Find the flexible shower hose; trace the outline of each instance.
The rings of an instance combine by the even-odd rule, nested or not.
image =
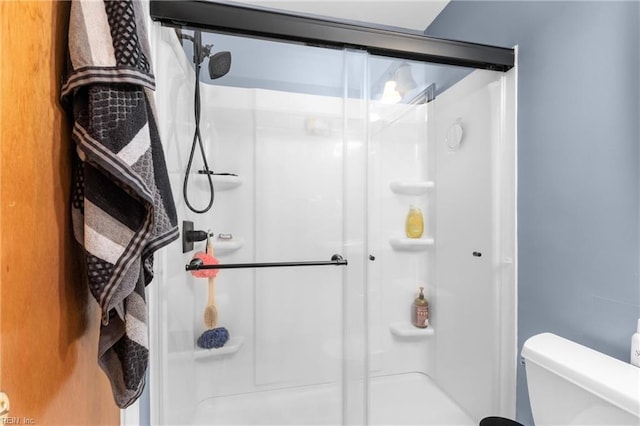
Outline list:
[[[209,168],[201,136],[200,129],[201,104],[200,95],[200,72],[201,64],[195,63],[195,80],[194,103],[194,113],[195,129],[190,153],[186,169],[183,185],[183,195],[185,203],[190,210],[196,213],[204,213],[210,210],[214,201],[215,195],[212,177],[213,172]],[[203,172],[207,176],[210,193],[209,201],[207,205],[204,209],[198,209],[192,206],[188,198],[188,182],[194,156],[196,145],[199,146],[203,162],[204,169]]]

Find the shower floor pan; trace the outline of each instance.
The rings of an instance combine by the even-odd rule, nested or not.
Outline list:
[[[202,401],[198,406],[190,424],[198,425],[341,425],[341,414],[339,394],[336,390],[336,385],[319,385],[214,398]],[[476,424],[461,408],[440,390],[428,376],[416,372],[371,378],[370,416],[369,423],[375,425],[399,425],[397,424],[471,426]],[[184,413],[176,413],[180,418],[168,424],[184,424],[187,419]]]

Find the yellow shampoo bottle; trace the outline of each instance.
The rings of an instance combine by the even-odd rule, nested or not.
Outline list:
[[[423,234],[424,230],[424,221],[421,209],[411,206],[407,215],[405,227],[406,236],[409,238],[421,238]]]

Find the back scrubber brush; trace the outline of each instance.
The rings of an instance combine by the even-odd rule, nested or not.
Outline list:
[[[214,329],[217,323],[218,317],[218,313],[217,308],[215,302],[215,278],[217,274],[218,270],[212,270],[216,272],[208,276],[208,300],[207,305],[204,312],[204,324],[207,329]],[[215,264],[219,263],[214,256],[213,245],[209,237],[207,240],[207,252],[206,254],[210,256],[215,260]]]
[[[219,271],[216,269],[203,269],[201,270],[191,271],[192,275],[198,278],[208,278],[208,298],[203,317],[204,323],[206,330],[197,340],[198,347],[209,349],[222,347],[229,339],[229,334],[227,329],[223,327],[216,328],[218,320],[218,312],[215,300],[215,279]],[[214,252],[212,240],[210,235],[208,235],[206,252],[197,252],[191,262],[201,264],[208,265],[219,264],[218,260],[214,256]]]

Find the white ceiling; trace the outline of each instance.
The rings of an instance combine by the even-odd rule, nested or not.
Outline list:
[[[426,28],[444,8],[450,0],[400,0],[396,1],[382,0],[348,0],[342,1],[330,0],[298,0],[294,1],[254,0],[237,0],[235,2],[251,4],[263,7],[330,17],[346,20],[353,20],[420,31],[423,32]]]

